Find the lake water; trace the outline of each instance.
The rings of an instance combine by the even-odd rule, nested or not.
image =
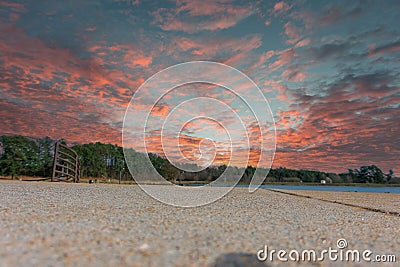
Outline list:
[[[396,187],[376,186],[378,187],[370,186],[342,186],[320,185],[322,186],[316,185],[261,185],[260,188],[274,189],[291,190],[309,190],[322,191],[345,192],[361,192],[384,193],[391,193],[400,194],[400,187]],[[244,188],[249,187],[246,185],[235,185],[238,187]],[[202,184],[193,184],[190,186],[202,186]],[[215,186],[225,186],[223,185],[212,185]]]
[[[400,187],[384,187],[362,186],[327,186],[305,185],[300,185],[296,186],[290,185],[262,185],[261,188],[277,189],[292,190],[310,190],[323,191],[346,192],[362,192],[385,193],[393,193],[400,194]]]

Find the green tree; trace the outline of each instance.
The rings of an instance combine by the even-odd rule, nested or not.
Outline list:
[[[381,183],[385,182],[385,178],[383,173],[381,169],[374,165],[370,165],[372,166],[361,166],[359,170],[355,170],[351,173],[356,176],[355,182],[364,183]]]
[[[77,145],[71,148],[77,152],[79,157],[81,166],[81,175],[85,177],[106,177],[107,173],[107,169],[105,156],[106,154],[106,150],[101,143],[97,142],[98,143],[93,143],[81,145]]]
[[[392,178],[394,173],[393,170],[389,170],[389,173],[385,175],[386,177],[386,182],[389,183],[390,182]]]
[[[51,176],[53,162],[54,154],[54,149],[55,141],[50,138],[46,136],[47,137],[38,140],[39,157],[40,163],[40,168],[39,172],[41,176],[47,177]]]
[[[26,175],[36,175],[40,168],[39,149],[35,142],[24,137],[20,136],[2,136],[0,140],[3,146],[3,153],[0,159],[0,173],[3,175],[11,175],[13,179],[21,174]]]

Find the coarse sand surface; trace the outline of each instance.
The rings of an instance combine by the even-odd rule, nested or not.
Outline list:
[[[183,208],[166,205],[148,196],[140,187],[132,185],[76,184],[38,182],[0,181],[0,266],[273,266],[277,265],[306,266],[378,266],[378,263],[330,261],[326,256],[324,261],[282,262],[275,258],[271,261],[259,262],[255,254],[266,245],[269,250],[310,250],[337,249],[337,239],[345,239],[347,243],[345,250],[373,251],[372,258],[377,254],[394,255],[400,262],[400,216],[380,211],[399,212],[400,194],[347,193],[307,191],[290,191],[291,194],[262,189],[250,194],[246,188],[236,188],[216,202],[196,208]],[[175,189],[170,186],[152,185],[173,194]],[[378,211],[344,205],[334,201],[357,205]],[[398,262],[384,265],[395,266]],[[209,190],[219,190],[209,186]]]

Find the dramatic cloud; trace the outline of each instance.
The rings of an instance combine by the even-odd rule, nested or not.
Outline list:
[[[338,172],[368,164],[376,164],[386,172],[392,168],[398,176],[400,170],[396,163],[400,153],[399,140],[400,78],[399,4],[388,1],[382,3],[342,1],[329,3],[317,2],[220,0],[134,1],[117,0],[113,1],[0,1],[0,134],[18,134],[35,137],[49,136],[79,143],[100,141],[121,144],[121,129],[125,110],[132,96],[146,79],[163,69],[175,64],[196,60],[207,60],[225,63],[242,71],[257,83],[271,105],[277,128],[277,152],[273,166],[315,169]],[[179,139],[183,155],[194,161],[201,155],[201,148],[215,156],[214,164],[228,163],[232,155],[223,129],[216,124],[200,120],[187,123],[178,136],[165,131],[163,138],[167,148]],[[251,118],[251,114],[235,95],[214,85],[200,86],[193,84],[186,87],[179,87],[155,104],[144,101],[155,92],[149,90],[137,106],[139,115],[152,107],[151,122],[158,127],[177,105],[193,97],[208,97],[222,100],[242,117]],[[248,155],[252,165],[260,158],[259,142],[262,135],[256,123],[246,124],[252,144],[250,156],[243,149],[243,139],[239,138],[232,145],[240,151],[240,165]],[[154,126],[147,134],[149,151],[165,155],[161,141],[162,130]],[[188,116],[207,115],[208,108],[191,106],[183,114]],[[231,126],[235,122],[232,114],[220,113],[220,124]],[[247,96],[247,88],[238,81],[236,89]],[[216,139],[214,143],[205,138],[208,134]],[[133,127],[139,125],[140,121],[132,121]],[[182,122],[176,119],[170,124]],[[237,130],[231,133],[238,136]]]

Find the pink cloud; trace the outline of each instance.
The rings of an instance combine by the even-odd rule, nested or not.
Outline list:
[[[374,44],[369,45],[369,56],[372,57],[373,57],[388,53],[399,52],[400,50],[400,42],[395,42],[384,46],[378,47],[374,46],[376,45]]]
[[[85,30],[89,32],[91,32],[96,30],[96,27],[92,26],[94,27],[87,27]]]
[[[293,7],[287,4],[283,1],[279,1],[281,2],[278,2],[274,5],[273,10],[275,14],[278,14],[283,13],[291,9]]]
[[[378,161],[380,167],[385,169],[396,168],[393,164],[393,159],[398,155],[398,150],[392,146],[390,150],[381,149],[386,146],[390,146],[391,140],[399,135],[399,128],[396,123],[399,117],[392,105],[400,100],[397,94],[398,88],[389,86],[390,77],[382,74],[372,74],[355,77],[348,77],[337,81],[327,90],[324,96],[317,95],[311,96],[303,92],[292,95],[293,99],[292,110],[279,112],[276,120],[278,149],[274,166],[282,166],[300,168],[306,168],[317,166],[321,170],[337,172],[346,171],[346,169],[338,169],[329,163],[334,161],[343,163],[344,168],[357,168],[363,164],[374,164]],[[392,129],[389,131],[382,131],[382,129]],[[354,153],[358,155],[355,159]],[[303,160],[305,156],[308,160]]]
[[[167,31],[181,31],[189,33],[193,33],[204,30],[215,31],[229,28],[234,26],[245,18],[251,15],[255,12],[253,6],[240,6],[231,4],[230,1],[215,1],[211,0],[199,1],[184,1],[176,1],[177,8],[172,9],[161,8],[152,13],[155,19],[154,24],[159,25],[160,28]],[[207,16],[207,20],[203,18]]]
[[[152,55],[147,55],[142,51],[132,46],[128,45],[122,45],[104,46],[94,45],[86,50],[93,53],[93,57],[102,65],[109,64],[121,65],[122,64],[128,67],[134,68],[141,67],[146,67],[146,68],[150,66],[152,62]],[[111,56],[112,60],[109,60]]]
[[[81,59],[68,49],[48,47],[42,40],[27,35],[19,28],[9,25],[0,25],[0,31],[7,33],[7,38],[0,38],[0,49],[4,55],[3,70],[3,78],[7,78],[2,84],[2,96],[5,100],[4,107],[11,107],[2,113],[2,117],[6,120],[17,117],[19,122],[4,128],[4,131],[16,134],[25,134],[34,124],[35,132],[35,137],[48,136],[55,138],[63,137],[70,141],[78,142],[111,141],[120,143],[120,127],[115,127],[123,120],[123,111],[133,92],[144,80],[125,69],[110,68],[113,56],[117,56],[116,66],[130,64],[134,67],[141,66],[149,66],[151,59],[138,49],[134,50],[130,47],[104,47],[100,45],[91,47],[87,50],[93,54],[93,58]],[[108,63],[108,69],[104,68],[99,62],[103,64]],[[14,73],[16,68],[22,70],[18,74]],[[21,114],[33,114],[28,117]],[[45,125],[54,125],[49,128]]]
[[[235,8],[231,3],[231,1],[225,1],[205,0],[201,1],[193,0],[176,0],[177,8],[176,12],[179,13],[187,12],[192,16],[207,16],[213,13],[230,13],[235,14],[243,12],[237,10],[245,10],[245,8]]]
[[[300,31],[301,30],[292,23],[293,22],[289,22],[284,25],[285,31],[286,36],[287,34],[288,40],[285,42],[288,44],[294,44],[298,42],[301,38]]]
[[[151,56],[147,56],[141,55],[136,57],[132,60],[132,64],[135,65],[144,67],[148,67],[152,62],[152,58]]]
[[[169,112],[169,110],[168,106],[164,105],[157,105],[156,107],[155,105],[151,111],[151,115],[155,116],[164,117],[164,119]]]
[[[262,39],[261,35],[248,35],[239,39],[223,38],[214,39],[198,38],[174,37],[170,45],[166,49],[166,53],[172,55],[176,56],[176,58],[182,58],[182,52],[189,52],[193,55],[198,55],[201,59],[208,58],[212,58],[218,56],[221,52],[226,53],[230,52],[234,56],[242,53],[246,54],[262,45]]]
[[[295,46],[297,48],[306,46],[310,44],[311,40],[308,38],[304,38],[306,39],[303,39],[297,42]]]
[[[264,81],[264,85],[266,88],[268,92],[272,92],[272,93],[276,92],[276,98],[285,102],[289,102],[290,101],[287,93],[288,93],[289,90],[287,86],[280,83],[279,82],[272,79],[267,79],[269,80]]]
[[[318,22],[317,15],[309,10],[300,10],[296,11],[292,11],[289,15],[289,17],[296,21],[302,22],[306,30],[311,30],[315,25]]]
[[[282,77],[283,77],[289,81],[292,82],[303,82],[307,77],[307,76],[303,71],[303,67],[292,67],[294,68],[289,68],[285,69],[282,73]]]
[[[269,66],[272,70],[276,70],[286,65],[287,65],[293,61],[295,57],[295,49],[293,48],[292,48],[279,52],[279,56],[278,59]]]
[[[18,13],[26,12],[25,5],[23,4],[7,2],[8,1],[1,1],[0,4],[0,6],[8,8],[12,11]]]
[[[265,68],[266,67],[266,63],[277,53],[273,50],[269,50],[269,51],[263,53],[259,55],[256,55],[257,58],[256,59],[252,59],[253,62],[251,66],[246,69],[246,73],[248,70],[249,72],[258,71]],[[264,77],[264,74],[263,75]]]

